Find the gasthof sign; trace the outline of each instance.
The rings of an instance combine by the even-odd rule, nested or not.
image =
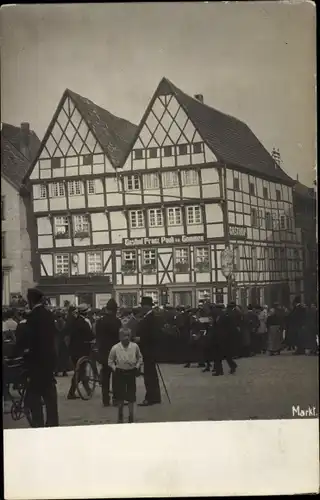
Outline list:
[[[181,235],[177,236],[161,237],[149,238],[145,237],[139,238],[135,238],[131,239],[125,238],[123,240],[123,244],[128,247],[144,246],[148,246],[174,244],[181,244],[200,243],[205,241],[204,235]]]
[[[233,225],[229,224],[229,234],[230,238],[246,239],[247,237],[247,228],[243,226],[241,226]]]

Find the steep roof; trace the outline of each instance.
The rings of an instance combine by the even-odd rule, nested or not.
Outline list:
[[[174,94],[177,100],[193,123],[206,143],[213,152],[219,161],[231,165],[241,167],[255,174],[274,178],[287,183],[292,184],[292,180],[275,162],[271,155],[262,144],[247,125],[238,119],[215,109],[186,94],[166,78],[163,78],[159,85],[152,102],[156,96],[162,93],[166,94],[170,93]]]
[[[23,182],[24,177],[32,161],[36,155],[40,145],[40,141],[34,131],[30,130],[29,135],[29,150],[30,160],[22,153],[20,139],[20,128],[6,123],[1,123],[1,173],[6,179],[9,182],[18,190],[19,190]]]
[[[315,193],[313,188],[310,188],[306,186],[298,181],[295,181],[295,183],[293,187],[293,192],[297,195],[304,198],[309,199],[315,199]]]

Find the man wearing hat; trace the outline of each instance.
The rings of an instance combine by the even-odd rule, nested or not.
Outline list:
[[[89,310],[89,306],[83,303],[78,306],[78,316],[74,320],[70,328],[70,333],[69,352],[74,369],[79,359],[84,356],[89,356],[91,348],[90,342],[94,339],[92,329],[88,321],[86,316]],[[76,399],[75,390],[76,392],[76,386],[75,373],[72,378],[71,384],[68,395],[68,399]],[[89,389],[87,386],[87,390],[89,393]]]
[[[55,336],[56,334],[54,315],[46,308],[43,302],[43,293],[39,290],[35,288],[29,288],[27,294],[30,311],[26,319],[25,329],[17,339],[16,349],[17,353],[28,351],[26,362],[27,373],[29,381],[27,388],[26,401],[31,413],[32,427],[59,426],[56,383],[54,376],[56,361]],[[43,400],[46,410],[46,424],[44,420],[42,402]]]
[[[161,403],[161,395],[157,370],[156,360],[157,338],[157,332],[158,328],[157,321],[152,308],[153,302],[151,297],[143,297],[141,301],[141,306],[143,317],[137,326],[136,335],[136,342],[139,344],[144,363],[144,379],[146,394],[143,402],[138,406],[148,406]]]
[[[107,302],[105,313],[103,317],[96,322],[96,334],[99,360],[102,365],[101,375],[102,377],[101,381],[102,385],[102,398],[103,406],[110,406],[110,400],[109,394],[110,390],[110,379],[112,375],[112,382],[113,404],[116,404],[116,394],[115,379],[112,373],[112,370],[108,364],[109,353],[112,347],[119,342],[119,331],[121,327],[121,323],[120,319],[116,317],[118,308],[116,301],[112,298]]]

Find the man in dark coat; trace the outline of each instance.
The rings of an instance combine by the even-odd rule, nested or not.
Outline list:
[[[116,316],[118,307],[116,301],[111,297],[106,306],[106,310],[104,316],[96,322],[96,335],[99,359],[99,361],[102,365],[101,373],[102,393],[102,398],[103,406],[110,406],[110,400],[109,394],[110,390],[110,377],[112,381],[113,404],[116,405],[116,387],[114,374],[108,364],[108,359],[111,348],[119,342],[119,331],[121,327],[121,320]]]
[[[143,357],[144,369],[144,380],[146,391],[145,399],[139,406],[147,406],[161,403],[161,395],[157,370],[157,365],[156,361],[158,329],[157,318],[156,318],[152,309],[153,303],[151,297],[143,297],[141,303],[143,317],[137,326],[136,337],[136,342],[139,343],[140,349]]]
[[[290,332],[290,336],[293,340],[294,344],[296,348],[294,355],[300,355],[305,353],[304,342],[304,335],[307,318],[307,310],[305,306],[301,302],[301,296],[296,296],[293,302],[293,308],[289,314],[287,319],[288,327]]]
[[[235,308],[237,304],[233,303],[228,304],[226,311],[221,310],[218,314],[213,329],[214,349],[213,347],[214,357],[214,370],[212,375],[217,376],[224,375],[222,363],[223,359],[225,359],[230,369],[230,374],[234,374],[236,371],[237,365],[233,359],[235,341],[237,334],[237,324]]]
[[[89,306],[85,304],[81,304],[78,308],[78,315],[70,326],[70,337],[69,350],[72,363],[75,370],[78,360],[82,357],[90,355],[91,349],[91,342],[93,341],[94,337],[90,323],[87,318],[87,314],[89,310]],[[76,387],[75,373],[74,373],[68,395],[68,399],[76,399],[75,391]],[[89,388],[86,384],[86,389],[89,393]]]
[[[17,340],[16,348],[18,353],[28,351],[26,358],[26,365],[28,381],[25,403],[31,413],[32,427],[59,426],[56,382],[54,375],[56,360],[55,338],[56,332],[54,318],[53,314],[45,307],[42,301],[43,295],[41,291],[34,288],[28,290],[27,297],[31,311],[28,315],[26,323],[26,327]],[[42,402],[43,400],[46,410],[46,425],[44,421]]]

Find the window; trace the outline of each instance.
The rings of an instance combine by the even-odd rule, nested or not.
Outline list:
[[[187,248],[176,248],[175,251],[175,268],[177,272],[187,272],[189,269],[189,249]]]
[[[154,271],[156,267],[156,250],[152,249],[147,249],[149,250],[143,250],[143,270],[146,271]]]
[[[233,187],[235,191],[239,191],[240,189],[240,185],[239,178],[237,178],[235,177],[233,181]]]
[[[88,234],[89,232],[89,216],[87,215],[75,215],[73,220],[74,230],[74,234],[76,235],[79,233],[84,233]]]
[[[277,201],[281,201],[281,191],[277,189],[276,192],[276,199]]]
[[[285,230],[286,228],[286,217],[283,215],[281,215],[280,218],[280,228],[281,230]]]
[[[1,196],[1,220],[5,220],[5,196]]]
[[[170,226],[181,225],[182,223],[182,215],[181,208],[177,207],[173,207],[175,208],[169,208],[167,209],[168,221],[168,225]]]
[[[159,189],[159,178],[158,174],[145,174],[143,177],[143,181],[144,189]]]
[[[182,144],[184,145],[178,145],[178,154],[180,155],[184,155],[188,154],[188,145],[186,144]]]
[[[202,152],[202,143],[196,143],[192,145],[192,151],[194,154],[198,154]]]
[[[102,257],[101,252],[91,252],[87,254],[87,265],[88,273],[95,273],[97,274],[102,273]]]
[[[137,210],[135,211],[130,211],[130,222],[131,228],[143,228],[144,226],[144,218],[143,211],[141,210]]]
[[[182,185],[186,186],[193,185],[197,185],[198,183],[198,174],[196,170],[192,169],[190,170],[186,170],[182,171],[181,176],[182,174]]]
[[[88,194],[95,194],[95,180],[93,179],[91,179],[87,181],[87,188]]]
[[[240,259],[240,250],[239,246],[234,246],[233,249],[234,257],[234,261],[233,266],[234,264],[234,270],[236,271],[240,271],[241,266]]]
[[[257,248],[255,247],[251,247],[251,252],[252,270],[255,271],[256,271],[258,266],[256,265],[258,264],[257,257]]]
[[[149,212],[149,223],[150,227],[156,227],[163,226],[163,216],[162,209],[150,209]]]
[[[196,270],[200,272],[204,272],[209,270],[209,251],[208,247],[197,247],[195,250],[195,257],[196,261],[195,264]]]
[[[224,303],[224,299],[223,288],[218,288],[217,287],[215,296],[216,304],[222,304]]]
[[[51,196],[54,197],[61,197],[65,196],[65,187],[63,182],[55,182],[50,185],[51,189]]]
[[[123,254],[123,259],[122,270],[126,272],[135,271],[136,269],[136,252],[135,250],[132,250],[128,251],[124,251]]]
[[[69,236],[69,220],[67,216],[59,216],[54,218],[54,227],[55,235],[58,236],[65,236],[65,237]]]
[[[120,293],[119,296],[119,302],[121,306],[132,308],[132,307],[136,307],[138,303],[137,298],[137,293]]]
[[[251,210],[251,223],[252,227],[258,227],[258,218],[257,209],[253,208]]]
[[[201,214],[201,210],[200,206],[191,206],[187,207],[187,224],[201,224],[202,220]]]
[[[69,254],[58,254],[56,255],[55,256],[55,273],[58,274],[65,274],[69,275]]]
[[[249,187],[249,191],[251,196],[255,196],[255,184],[252,182],[250,182]]]
[[[137,160],[143,159],[143,149],[135,149],[133,153],[134,153],[134,159]]]
[[[41,199],[43,199],[47,198],[47,186],[44,184],[40,184],[40,192],[39,194]]]
[[[6,249],[5,234],[6,233],[2,232],[2,247],[1,245],[2,253],[2,258],[6,258]]]
[[[159,298],[158,293],[157,291],[145,291],[144,294],[144,296],[147,296],[152,298],[153,303],[158,303]]]
[[[172,156],[172,152],[173,150],[172,146],[166,146],[163,148],[164,156],[164,157],[168,157]]]
[[[153,148],[149,148],[149,158],[157,158],[158,156],[158,148],[156,147],[151,147]]]
[[[265,226],[267,230],[271,230],[273,226],[272,221],[272,216],[270,212],[266,212],[265,215]]]
[[[168,172],[164,172],[162,175],[162,183],[164,188],[169,188],[179,186],[179,177],[177,172],[170,171]]]
[[[264,199],[268,200],[269,198],[268,188],[267,187],[263,187],[263,195]]]
[[[62,168],[61,167],[61,158],[55,157],[53,158],[51,158],[51,165],[52,169]]]
[[[135,174],[137,175],[132,175],[125,178],[126,182],[126,188],[131,191],[134,190],[139,190],[140,188],[140,180],[139,175]]]
[[[83,185],[81,181],[79,180],[75,180],[77,181],[69,181],[68,184],[68,192],[70,196],[75,196],[82,195],[83,193]]]
[[[210,290],[198,290],[198,300],[201,301],[205,301],[209,299],[211,294]]]
[[[91,154],[87,154],[83,156],[83,165],[92,165],[93,161],[93,155]]]

